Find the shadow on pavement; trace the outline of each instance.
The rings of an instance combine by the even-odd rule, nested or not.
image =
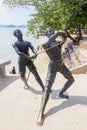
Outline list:
[[[41,95],[45,92],[42,92],[42,90],[39,91],[35,89],[31,86],[29,84],[29,89],[28,90],[35,94],[37,94]],[[40,87],[40,89],[41,89],[41,88]]]
[[[59,111],[60,111],[69,107],[71,107],[78,104],[87,106],[87,97],[83,96],[70,96],[70,98],[68,100],[64,101],[62,101],[64,102],[59,105],[55,106],[52,108],[46,113],[44,118],[48,118],[47,117],[52,115]],[[57,99],[60,100],[64,100],[62,99]]]
[[[5,76],[4,78],[0,78],[0,91],[1,91],[7,87],[13,82],[19,78],[19,76],[15,76],[17,75],[13,76]]]

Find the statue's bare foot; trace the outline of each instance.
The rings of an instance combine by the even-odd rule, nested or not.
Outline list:
[[[27,83],[24,85],[24,89],[29,89],[30,87]]]
[[[37,125],[42,126],[44,121],[43,115],[42,117],[39,117],[37,121]]]

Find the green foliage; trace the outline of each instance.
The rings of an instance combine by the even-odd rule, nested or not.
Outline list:
[[[32,32],[35,36],[37,35],[38,37],[39,33],[44,32],[45,29],[49,27],[51,27],[55,29],[56,30],[63,29],[67,29],[73,31],[76,26],[85,27],[87,26],[87,0],[5,0],[3,1],[7,4],[10,3],[8,4],[23,5],[32,5],[34,6],[36,11],[34,12],[36,13],[32,14],[33,18],[32,19],[28,21],[28,26],[29,32]]]

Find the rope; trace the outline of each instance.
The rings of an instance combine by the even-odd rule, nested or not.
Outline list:
[[[40,54],[52,49],[53,48],[60,45],[64,43],[65,42],[61,42],[61,43],[55,45],[44,50],[38,53],[39,56]]]

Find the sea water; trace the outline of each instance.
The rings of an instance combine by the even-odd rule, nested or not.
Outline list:
[[[16,71],[18,74],[18,56],[15,51],[13,47],[12,46],[13,43],[17,40],[16,37],[13,36],[13,31],[16,29],[20,29],[22,31],[23,35],[23,39],[26,40],[30,41],[33,45],[35,48],[37,45],[38,40],[36,39],[31,35],[27,36],[26,33],[27,35],[27,28],[23,28],[22,26],[22,28],[10,27],[0,27],[0,60],[7,60],[5,61],[10,60],[11,60],[11,64],[7,65],[6,68],[6,73],[9,73],[12,69],[14,65],[16,67]]]

